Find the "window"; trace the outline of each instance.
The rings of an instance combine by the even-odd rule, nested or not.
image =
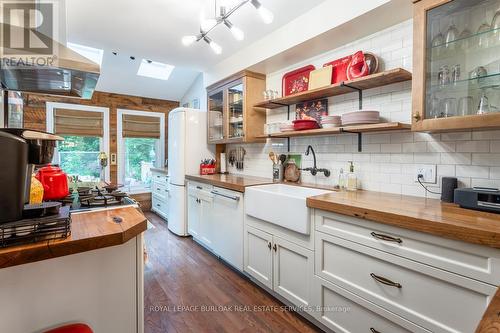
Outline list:
[[[47,103],[47,130],[61,136],[66,140],[58,143],[54,156],[53,163],[58,164],[69,175],[79,177],[80,181],[95,183],[101,181],[109,181],[109,166],[102,168],[98,160],[99,152],[105,152],[109,157],[109,146],[108,142],[109,132],[109,111],[107,108],[95,107],[61,103]]]
[[[154,167],[163,167],[164,146],[165,137],[164,134],[164,114],[160,113],[139,111],[122,110],[118,110],[118,154],[119,152],[118,167],[119,183],[124,184],[126,191],[131,192],[149,191],[151,187],[152,179],[150,168]]]
[[[98,161],[98,157],[101,150],[102,143],[102,139],[98,137],[93,137],[73,136],[63,135],[64,141],[58,144],[58,160],[57,162],[64,171],[69,175],[78,175],[80,180],[84,182],[98,182],[101,178],[101,169]]]

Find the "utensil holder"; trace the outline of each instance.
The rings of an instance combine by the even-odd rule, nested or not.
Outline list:
[[[281,182],[283,179],[284,169],[282,164],[274,164],[273,167],[273,182]]]

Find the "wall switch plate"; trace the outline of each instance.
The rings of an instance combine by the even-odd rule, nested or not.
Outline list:
[[[437,182],[436,169],[436,165],[420,165],[420,164],[415,166],[415,182],[418,182],[418,175],[424,175],[422,176],[424,177],[419,180],[423,183],[430,184],[436,184]]]

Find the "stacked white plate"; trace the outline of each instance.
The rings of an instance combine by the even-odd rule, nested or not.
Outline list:
[[[331,128],[340,127],[341,125],[341,117],[336,115],[332,115],[328,116],[322,116],[321,119],[321,124],[322,128]]]
[[[380,123],[380,112],[372,110],[360,110],[358,111],[350,112],[342,114],[342,125],[346,126],[347,125],[371,124]]]

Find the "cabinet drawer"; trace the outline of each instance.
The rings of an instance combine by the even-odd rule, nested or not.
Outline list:
[[[168,199],[160,197],[154,194],[152,196],[152,207],[155,212],[157,212],[165,218],[169,217],[168,216]]]
[[[315,308],[314,317],[329,328],[339,333],[370,333],[374,332],[387,333],[429,333],[431,332],[406,320],[362,298],[342,288],[319,277],[315,276],[314,279],[313,292]]]
[[[490,297],[495,293],[496,287],[413,261],[399,257],[339,238],[316,232],[316,274],[398,315],[435,332],[473,332],[486,308]],[[399,286],[389,285],[397,282]]]
[[[167,175],[161,173],[157,173],[153,172],[152,175],[153,182],[155,182],[166,185],[169,183]]]
[[[168,184],[166,184],[159,182],[154,181],[152,185],[152,194],[153,194],[161,198],[166,199],[168,196],[168,192],[169,192],[168,188]]]
[[[500,285],[500,250],[463,242],[451,240],[419,232],[404,229],[333,213],[317,210],[315,214],[315,228],[319,231],[355,242],[386,252],[410,259],[442,269],[495,285]]]

